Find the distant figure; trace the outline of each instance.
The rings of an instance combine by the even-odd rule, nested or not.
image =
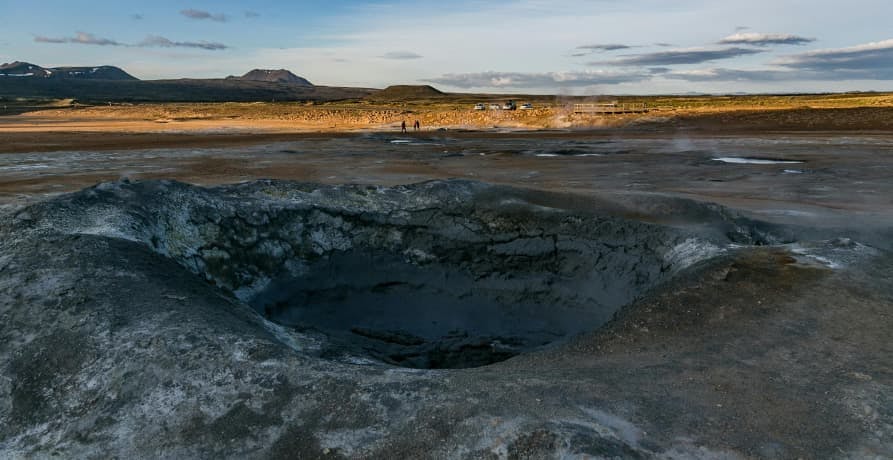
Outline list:
[[[414,129],[415,131],[419,131],[420,129],[420,121],[418,120],[416,120],[414,124]]]
[[[406,121],[404,120],[403,119],[401,126],[401,131],[402,133],[406,133],[407,131],[406,125]]]

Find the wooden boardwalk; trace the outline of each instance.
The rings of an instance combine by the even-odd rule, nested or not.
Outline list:
[[[579,114],[616,114],[645,113],[649,111],[646,103],[582,103],[580,104],[574,104],[574,113]]]

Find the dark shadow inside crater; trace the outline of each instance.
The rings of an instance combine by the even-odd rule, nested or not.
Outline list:
[[[307,265],[305,275],[280,277],[249,302],[270,320],[287,326],[325,333],[332,345],[324,352],[331,357],[342,355],[361,356],[404,367],[429,369],[477,367],[495,363],[604,324],[616,310],[637,294],[626,289],[606,289],[597,282],[588,283],[565,279],[547,271],[513,273],[496,271],[475,273],[445,263],[431,262],[421,264],[408,261],[405,255],[367,249],[332,254]]]

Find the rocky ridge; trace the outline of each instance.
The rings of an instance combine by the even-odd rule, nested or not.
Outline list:
[[[66,67],[46,68],[25,62],[16,61],[11,63],[5,63],[0,66],[0,78],[36,78],[59,79],[96,80],[127,81],[135,81],[137,79],[119,68],[112,66],[76,67]]]

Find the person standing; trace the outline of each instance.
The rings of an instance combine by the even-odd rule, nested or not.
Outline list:
[[[402,133],[406,133],[407,131],[406,125],[406,121],[404,120],[403,119],[401,126],[401,131]]]
[[[414,124],[414,130],[416,131],[420,131],[420,121],[418,120],[416,120]]]

